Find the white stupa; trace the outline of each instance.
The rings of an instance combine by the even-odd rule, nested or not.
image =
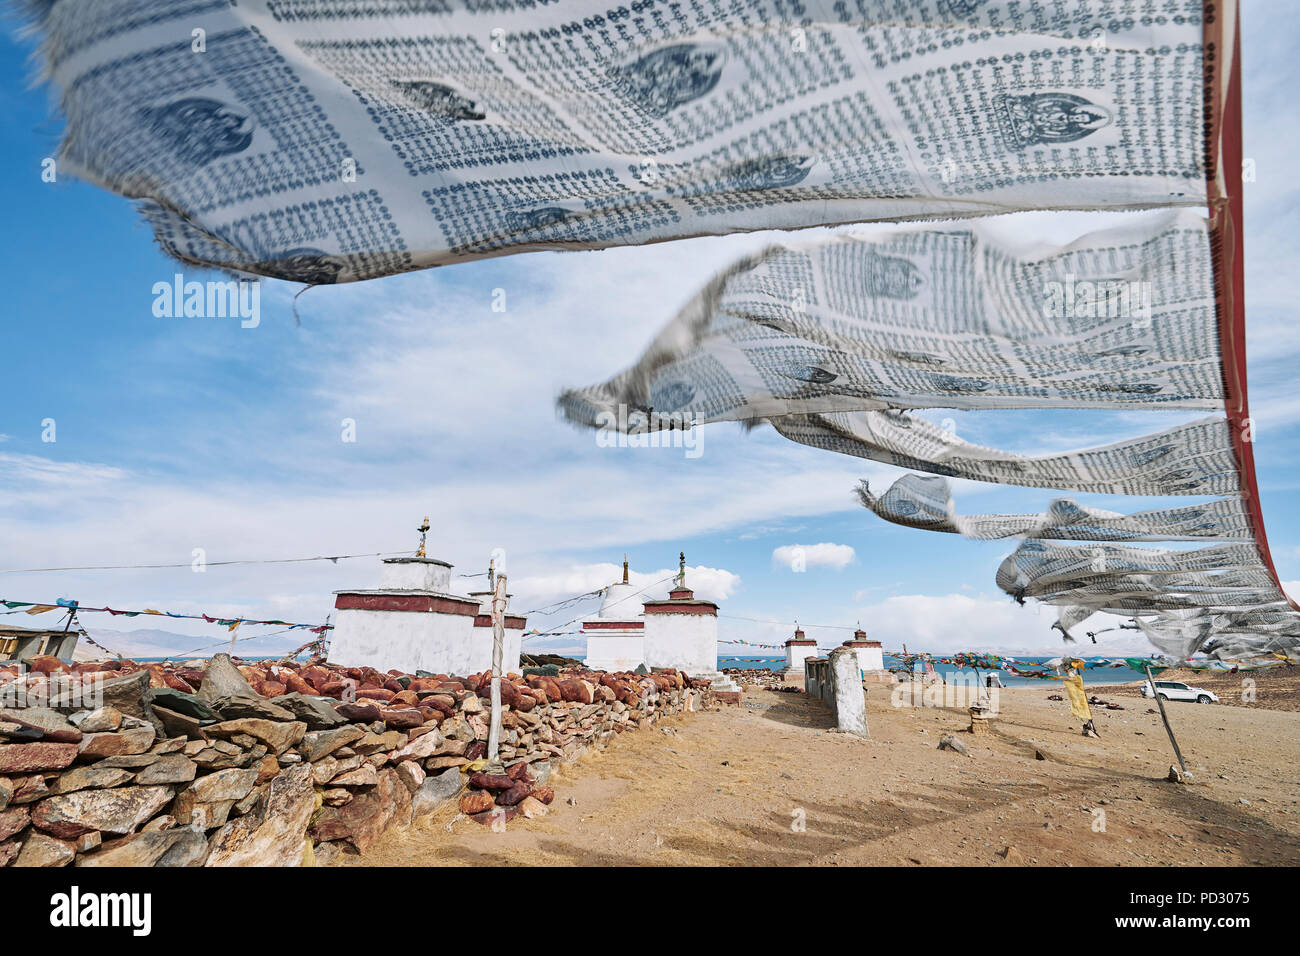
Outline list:
[[[581,634],[587,639],[586,666],[594,670],[629,671],[643,665],[648,669],[671,668],[684,672],[691,677],[710,680],[715,690],[736,693],[741,688],[717,670],[717,606],[714,602],[696,599],[686,584],[684,554],[680,554],[676,584],[665,600],[638,600],[642,591],[630,583],[628,563],[625,557],[622,580],[606,587],[598,614],[583,621]]]
[[[597,616],[582,621],[581,633],[586,639],[587,652],[584,663],[592,670],[616,671],[631,671],[645,663],[644,622],[641,604],[635,600],[639,592],[629,581],[629,567],[625,555],[622,580],[606,587]]]
[[[646,663],[650,667],[675,668],[693,678],[709,680],[714,691],[734,694],[740,693],[741,687],[717,669],[718,607],[716,603],[696,598],[686,582],[685,558],[684,552],[679,555],[679,572],[674,586],[666,600],[644,602]]]
[[[429,524],[427,516],[420,528],[420,546],[414,557],[384,559],[379,589],[335,591],[336,620],[330,641],[329,660],[344,666],[370,666],[380,671],[424,672],[460,676],[484,672],[492,667],[493,637],[490,594],[460,595],[451,591],[451,563],[426,556],[425,547]],[[503,673],[519,670],[521,638],[526,622],[522,616],[506,614]]]

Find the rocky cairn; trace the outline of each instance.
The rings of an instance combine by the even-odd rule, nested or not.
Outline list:
[[[405,825],[452,799],[475,821],[497,827],[518,816],[542,817],[555,794],[546,784],[553,766],[630,729],[648,729],[662,716],[701,708],[709,695],[707,684],[673,671],[617,674],[579,670],[502,677],[501,768],[487,767],[491,675],[413,675],[322,663],[236,663],[223,653],[206,662],[143,665],[130,661],[69,665],[52,658],[34,658],[25,674],[15,665],[0,666],[0,866],[289,866],[328,863],[343,853],[364,853],[388,828]]]

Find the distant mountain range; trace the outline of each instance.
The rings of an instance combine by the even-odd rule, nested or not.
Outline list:
[[[211,635],[186,635],[159,629],[138,629],[125,631],[88,627],[87,631],[93,639],[109,651],[127,658],[168,657],[205,657],[229,649],[229,638],[222,629],[213,628]],[[296,631],[261,640],[251,641],[243,640],[236,645],[238,653],[248,656],[274,655],[292,649],[307,640]],[[86,657],[88,651],[96,651],[83,638],[78,644],[79,656]],[[256,636],[244,633],[241,637]]]

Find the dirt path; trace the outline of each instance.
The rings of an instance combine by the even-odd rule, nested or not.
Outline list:
[[[1125,711],[1096,710],[1101,739],[1084,739],[1064,703],[1047,701],[1048,688],[1003,690],[996,736],[962,736],[972,756],[937,750],[939,737],[966,727],[966,715],[956,710],[893,708],[886,688],[873,688],[869,696],[870,741],[834,733],[826,706],[795,694],[747,691],[742,706],[670,719],[648,731],[623,734],[606,751],[590,753],[552,775],[557,797],[546,819],[512,821],[505,832],[495,833],[444,808],[403,831],[390,833],[358,862],[373,865],[542,864],[1007,865],[998,852],[1012,846],[1011,861],[1043,865],[1300,865],[1300,713],[1172,703],[1170,713],[1196,782],[1186,788],[1162,781],[1173,756],[1162,726],[1145,701],[1115,697]]]

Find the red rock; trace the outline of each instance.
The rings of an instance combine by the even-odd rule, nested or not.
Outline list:
[[[186,693],[195,693],[196,685],[193,685],[174,673],[165,673],[163,679],[166,687]]]
[[[286,693],[288,689],[286,684],[273,680],[265,680],[256,685],[256,689],[258,693],[265,697],[272,698],[280,696]]]
[[[393,678],[382,682],[381,687],[390,691],[395,695],[402,692],[405,689],[401,683]]]
[[[529,712],[537,706],[538,701],[536,697],[531,694],[525,694],[521,693],[513,706],[520,712]]]
[[[399,706],[414,707],[419,703],[419,697],[413,690],[403,690],[396,693],[389,703],[395,707]]]
[[[193,688],[199,688],[201,685],[204,671],[198,668],[190,668],[179,668],[174,672],[178,678],[184,681]]]
[[[374,700],[384,702],[390,701],[394,695],[394,692],[383,688],[363,688],[358,690],[356,694],[358,701],[363,700]]]
[[[28,659],[28,668],[29,672],[45,674],[60,673],[70,673],[71,667],[56,657],[46,655],[42,655]]]
[[[534,790],[531,796],[544,804],[549,805],[553,800],[555,795],[554,788],[547,786],[537,786]]]
[[[309,665],[299,669],[298,676],[318,689],[325,683],[339,679],[332,672],[325,668],[315,665]]]
[[[332,680],[323,683],[318,689],[320,695],[340,699],[346,686],[345,682],[340,680]]]
[[[585,681],[570,679],[561,682],[560,688],[563,699],[567,702],[577,702],[585,704],[593,703],[593,686]]]
[[[482,771],[478,771],[469,775],[468,782],[471,786],[484,790],[501,791],[508,790],[517,782],[506,774],[489,774]]]
[[[455,714],[456,710],[455,698],[449,695],[440,694],[436,694],[424,698],[420,701],[421,705],[426,705],[432,707],[447,716],[451,716]]]
[[[71,666],[71,671],[76,674],[81,675],[112,671],[113,665],[118,663],[116,660],[111,662],[74,662]]]
[[[294,692],[312,696],[317,696],[317,688],[297,674],[292,673],[288,673],[284,679],[285,686],[289,692]]]
[[[474,761],[486,757],[487,745],[486,741],[476,740],[468,744],[463,756],[469,761]]]
[[[483,791],[466,791],[460,796],[459,807],[461,812],[471,816],[491,809],[495,804],[495,800],[492,795]]]
[[[34,742],[22,744],[10,744],[0,745],[0,773],[29,773],[37,771],[56,770],[68,767],[77,756],[79,745],[74,743],[59,743]]]
[[[547,697],[548,701],[555,702],[562,700],[563,696],[559,681],[549,676],[542,675],[537,678],[539,682],[536,686],[543,690]]]
[[[532,795],[536,788],[536,784],[529,782],[518,782],[508,789],[497,794],[496,799],[497,804],[503,806],[514,806],[527,797]]]
[[[363,723],[370,723],[381,719],[381,713],[376,705],[368,703],[343,703],[335,706],[336,711],[348,721]]]
[[[535,782],[535,778],[530,769],[527,761],[520,761],[507,768],[507,776],[517,782]]]

